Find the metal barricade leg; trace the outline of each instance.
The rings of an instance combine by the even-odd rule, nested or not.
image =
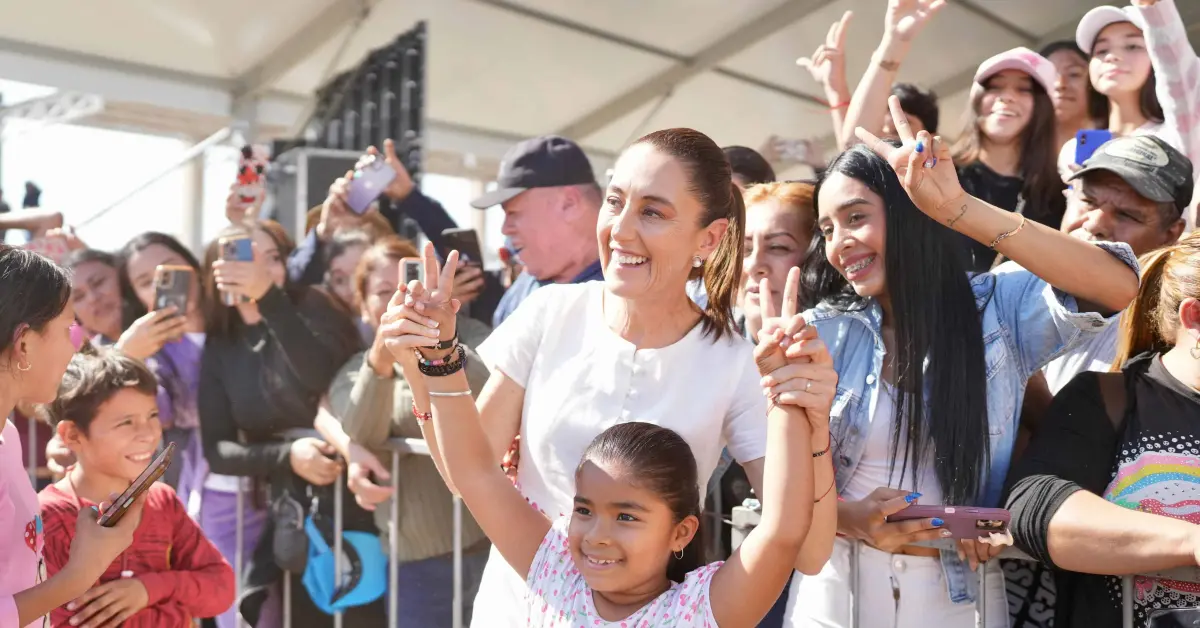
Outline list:
[[[982,562],[978,568],[979,589],[976,604],[976,611],[975,624],[976,628],[986,628],[987,619],[987,578],[988,562]]]
[[[291,589],[292,581],[292,573],[284,570],[282,585],[282,601],[283,607],[282,611],[283,621],[283,628],[291,628],[292,622],[292,593]]]
[[[850,602],[851,606],[849,615],[850,619],[850,628],[859,628],[860,624],[859,617],[859,565],[860,543],[856,540],[849,540],[850,547],[849,558]]]
[[[1134,597],[1133,576],[1123,576],[1121,580],[1122,588],[1122,626],[1125,628],[1133,628],[1134,624]]]
[[[239,606],[242,595],[244,558],[244,534],[245,512],[245,488],[243,478],[237,478],[238,486],[236,493],[236,510],[235,519],[236,523],[235,534],[235,608]],[[240,609],[236,609],[236,622],[238,626],[244,626],[244,621],[240,613]],[[203,490],[202,486],[197,490]]]
[[[390,504],[388,586],[389,597],[388,602],[389,626],[394,627],[398,626],[398,535],[399,505],[397,497],[394,492]],[[399,466],[400,456],[399,451],[393,450],[391,454],[391,473],[394,491],[400,474]]]
[[[453,496],[453,525],[454,531],[453,554],[454,561],[453,566],[453,628],[462,628],[463,602],[463,569],[462,524],[462,500],[457,496]]]
[[[334,552],[335,556],[334,567],[334,583],[335,589],[340,587],[343,580],[343,524],[344,506],[343,501],[344,475],[339,472],[334,485]],[[340,610],[334,613],[334,628],[343,628],[343,614]]]

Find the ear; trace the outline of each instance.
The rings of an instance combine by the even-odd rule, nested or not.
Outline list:
[[[689,515],[679,522],[675,527],[671,540],[671,552],[681,552],[688,544],[692,542],[698,532],[700,523],[698,518],[694,515]]]
[[[720,218],[703,228],[700,234],[700,240],[698,244],[698,253],[703,259],[707,260],[716,249],[727,231],[729,226],[729,219],[725,218]]]
[[[1196,343],[1200,343],[1200,299],[1192,298],[1186,298],[1181,302],[1179,310],[1179,315],[1182,326]]]
[[[30,334],[32,331],[31,327],[26,323],[22,323],[14,330],[11,353],[11,358],[14,364],[21,364],[26,363],[30,353],[29,342]]]
[[[85,437],[82,432],[74,421],[64,420],[58,423],[55,428],[59,438],[67,448],[73,451],[78,451],[82,444],[82,441]]]
[[[1186,227],[1186,221],[1182,218],[1180,218],[1166,230],[1164,245],[1165,246],[1173,244],[1177,242],[1183,233]]]

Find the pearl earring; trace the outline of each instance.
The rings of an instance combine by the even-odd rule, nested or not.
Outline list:
[[[693,257],[692,264],[693,268],[700,268],[703,264],[703,259],[697,255]]]

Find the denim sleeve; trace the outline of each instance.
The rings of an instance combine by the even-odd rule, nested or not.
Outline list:
[[[1117,319],[1116,315],[1106,318],[1095,312],[1080,312],[1075,298],[1055,288],[1031,272],[1012,262],[1006,262],[993,271],[994,287],[989,304],[1009,338],[1018,361],[1023,381],[1055,358],[1097,334]],[[1140,269],[1137,260],[1129,246],[1123,243],[1099,242],[1095,244],[1118,258],[1136,272]],[[989,275],[976,276],[976,283]]]

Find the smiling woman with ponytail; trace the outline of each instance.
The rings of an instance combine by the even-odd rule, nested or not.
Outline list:
[[[517,483],[525,499],[552,518],[574,511],[576,465],[593,439],[612,426],[637,420],[676,431],[695,455],[698,485],[707,482],[725,445],[745,467],[751,483],[761,493],[767,439],[766,402],[761,392],[751,344],[736,331],[731,314],[741,274],[745,208],[722,150],[706,135],[690,129],[668,129],[645,135],[626,149],[616,164],[597,221],[597,240],[605,281],[570,285],[551,285],[538,289],[476,350],[492,372],[476,404],[497,464],[516,435],[521,435]],[[494,550],[475,601],[473,625],[524,626],[525,583]],[[703,310],[685,292],[689,280],[702,278],[710,299]],[[703,541],[692,540],[684,555],[703,563]],[[810,551],[805,564],[823,564],[819,549]]]

